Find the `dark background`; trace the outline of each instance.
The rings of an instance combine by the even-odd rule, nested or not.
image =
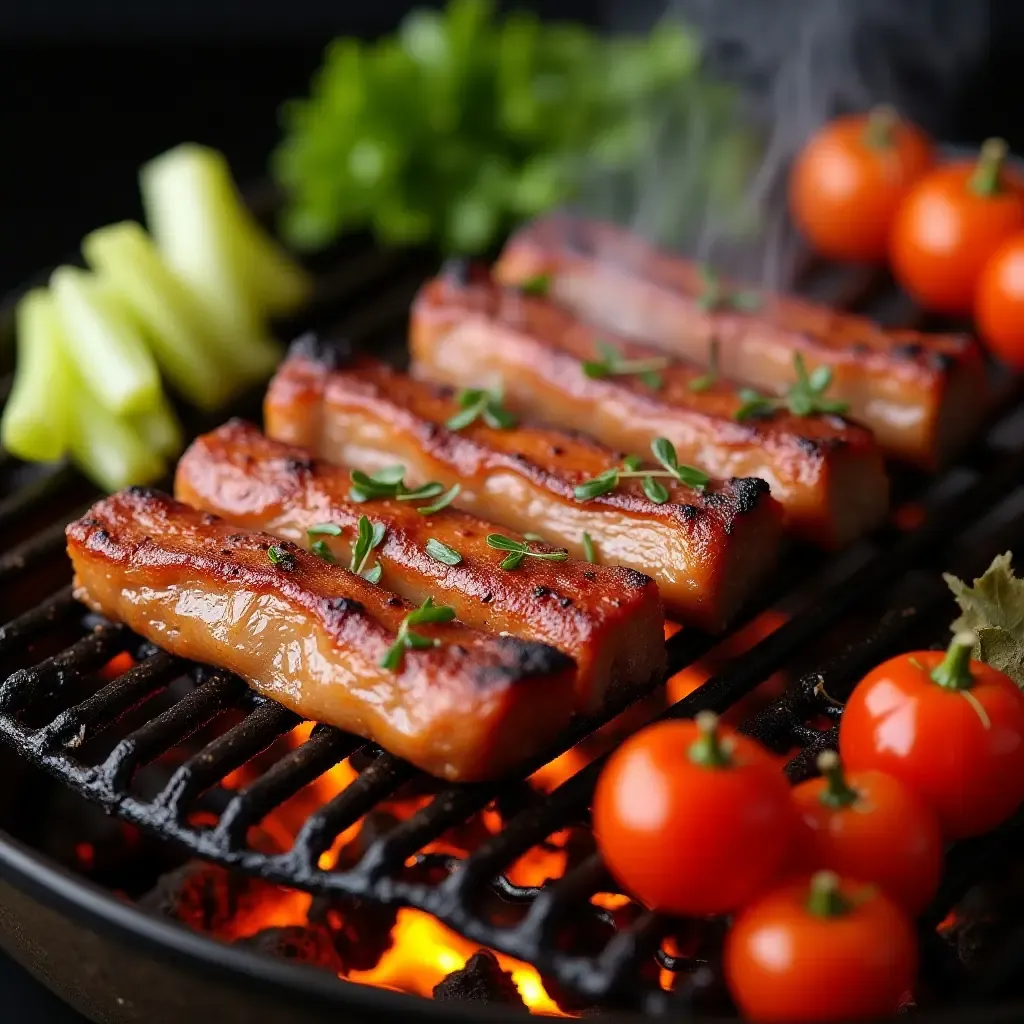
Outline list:
[[[302,93],[328,39],[345,31],[371,36],[392,28],[409,4],[395,0],[191,0],[1,0],[0,5],[0,289],[5,290],[73,252],[86,230],[137,213],[135,174],[140,162],[185,139],[208,143],[226,151],[240,180],[259,177],[277,137],[276,108],[282,99]],[[897,93],[914,115],[947,140],[974,143],[993,133],[1003,134],[1018,152],[1024,152],[1024,2],[1016,0],[838,0],[843,16],[823,45],[828,80],[809,84],[812,90],[835,91],[838,103],[860,93],[844,87],[841,52],[872,73],[866,75],[868,92]],[[712,58],[762,98],[773,95],[770,84],[797,44],[811,4],[819,14],[827,0],[676,0],[709,25]],[[0,1017],[21,1024],[62,1024],[77,1020],[0,956]],[[577,17],[596,24],[635,25],[651,18],[662,4],[657,0],[541,0],[529,5],[550,17]]]

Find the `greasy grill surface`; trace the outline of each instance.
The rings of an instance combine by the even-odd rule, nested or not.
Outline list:
[[[515,886],[502,874],[517,857],[558,830],[584,819],[601,761],[592,763],[545,796],[505,816],[504,827],[463,860],[427,854],[419,863],[445,871],[445,881],[431,883],[403,868],[426,844],[514,790],[515,784],[442,785],[416,814],[373,842],[355,867],[328,872],[318,862],[336,836],[419,774],[411,766],[386,753],[363,747],[359,778],[306,820],[290,852],[264,854],[246,845],[247,830],[294,793],[363,745],[359,740],[323,726],[248,786],[230,794],[215,826],[191,824],[189,814],[206,791],[298,724],[296,715],[255,695],[237,678],[182,662],[141,641],[124,628],[85,614],[64,585],[62,525],[89,495],[64,469],[0,501],[0,533],[9,547],[0,557],[0,581],[16,616],[0,631],[0,735],[25,757],[123,818],[174,839],[201,856],[299,888],[351,894],[427,910],[474,940],[531,961],[548,976],[594,1000],[609,999],[653,1013],[677,1012],[698,1000],[715,970],[659,949],[671,922],[643,913],[594,953],[560,939],[592,895],[612,886],[594,855],[556,882],[537,890]],[[909,532],[890,526],[839,557],[792,551],[758,603],[784,610],[786,622],[665,714],[686,717],[705,707],[723,712],[780,667],[794,673],[790,691],[743,727],[780,751],[802,747],[787,769],[794,780],[812,773],[815,753],[835,738],[808,723],[838,715],[829,695],[840,699],[870,665],[910,643],[943,641],[951,606],[939,570],[978,575],[994,553],[1014,546],[1024,535],[1013,493],[1024,472],[1024,426],[1010,413],[956,470],[940,480],[902,479],[896,490],[924,503],[924,523]],[[423,268],[382,264],[376,277],[361,270],[362,299],[353,302],[352,286],[324,299],[311,319],[374,351],[400,342],[407,304]],[[953,847],[942,890],[922,925],[925,971],[955,989],[959,977],[942,959],[933,927],[972,883],[1008,855],[1022,826],[1015,820],[991,837]],[[204,739],[157,793],[142,793],[130,785],[137,771],[201,730]],[[711,648],[714,641],[694,631],[682,631],[668,642],[670,671],[677,671]],[[870,299],[871,279],[849,276],[819,296],[849,306]],[[488,890],[526,910],[515,924],[496,924],[479,907]],[[669,995],[649,981],[652,956],[664,967],[693,973]],[[89,676],[125,649],[140,659],[137,665],[111,682]],[[975,984],[977,992],[995,996],[1013,972],[1011,958]],[[138,706],[174,683],[176,699],[149,716]],[[563,750],[601,723],[579,721],[550,754]],[[55,578],[60,589],[26,611],[46,578]],[[235,723],[210,740],[207,725],[231,711]],[[31,536],[24,524],[56,518],[60,521]],[[615,715],[614,705],[602,711],[602,723]],[[19,467],[2,465],[4,478]],[[114,724],[130,716],[131,728]]]

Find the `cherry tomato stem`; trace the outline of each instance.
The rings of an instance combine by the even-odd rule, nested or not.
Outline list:
[[[970,666],[972,652],[978,641],[976,636],[970,632],[962,632],[954,636],[941,663],[931,673],[932,680],[938,685],[951,690],[969,690],[974,681]]]
[[[838,756],[833,750],[821,752],[817,760],[817,765],[821,774],[826,781],[826,785],[819,798],[823,805],[834,808],[841,808],[851,806],[859,800],[859,793],[848,784]]]
[[[877,150],[887,150],[893,148],[895,141],[895,131],[899,121],[899,117],[895,109],[888,105],[879,105],[872,109],[868,115],[863,134],[864,145]]]
[[[701,767],[718,769],[730,767],[732,763],[727,745],[719,735],[717,717],[713,712],[705,711],[697,714],[694,719],[694,723],[699,731],[699,737],[690,746],[688,753],[689,758],[692,763]]]
[[[820,918],[835,918],[850,913],[854,905],[841,891],[839,875],[831,871],[818,871],[811,879],[806,907],[809,913]]]
[[[969,189],[978,197],[990,197],[998,194],[1003,191],[1002,174],[1008,150],[1004,140],[997,138],[990,138],[983,145],[975,169],[969,181]]]

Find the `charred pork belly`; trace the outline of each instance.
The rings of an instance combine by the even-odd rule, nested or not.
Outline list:
[[[453,614],[438,601],[420,609],[351,572],[268,534],[245,531],[155,491],[135,487],[100,502],[67,529],[68,550],[75,570],[75,595],[92,609],[127,626],[172,653],[235,672],[259,692],[302,715],[364,736],[430,773],[456,781],[501,776],[546,747],[568,723],[575,705],[573,660],[553,647],[512,637],[488,635],[451,620]]]
[[[253,425],[235,420],[196,440],[179,460],[175,486],[177,497],[196,508],[212,512],[245,529],[265,531],[309,549],[322,558],[378,578],[381,586],[419,605],[428,597],[455,609],[458,619],[473,628],[548,643],[568,653],[576,661],[578,709],[589,711],[600,705],[612,680],[617,690],[633,690],[663,675],[665,666],[663,610],[655,581],[631,569],[540,557],[525,557],[514,572],[498,567],[507,554],[487,545],[486,537],[499,531],[492,525],[450,506],[425,516],[412,502],[380,497],[359,503],[348,498],[352,485],[348,470],[307,456],[302,449],[270,440]],[[541,554],[554,552],[548,545],[533,543],[530,549]],[[518,533],[511,540],[527,543]]]
[[[829,366],[833,374],[829,397],[848,404],[850,415],[871,428],[883,450],[895,457],[932,470],[960,452],[977,428],[988,404],[984,365],[978,345],[967,336],[884,329],[867,319],[792,298],[739,290],[696,264],[659,251],[625,230],[606,224],[555,215],[525,228],[510,240],[494,271],[501,283],[541,290],[589,321],[648,342],[704,366],[709,362],[713,342],[718,342],[722,374],[774,394],[783,394],[795,378],[795,355],[801,355],[810,371]]]
[[[686,623],[719,630],[757,588],[775,565],[781,530],[781,511],[762,479],[746,478],[694,488],[677,480],[644,480],[650,470],[667,475],[656,466],[641,470],[635,461],[579,434],[513,423],[493,409],[473,418],[450,388],[429,384],[362,357],[326,363],[308,350],[294,350],[271,383],[265,402],[265,423],[271,437],[307,448],[325,459],[392,481],[398,463],[404,468],[403,487],[459,488],[453,501],[465,510],[524,535],[535,533],[580,559],[592,551],[597,561],[645,572],[656,579],[667,611]]]
[[[645,452],[659,435],[671,440],[680,458],[719,478],[754,477],[764,478],[784,510],[787,529],[826,548],[843,546],[879,523],[886,514],[889,489],[882,456],[869,431],[833,415],[795,416],[783,409],[746,417],[742,387],[642,344],[595,329],[544,298],[497,286],[485,277],[461,282],[442,275],[425,286],[413,307],[410,335],[414,374],[452,385],[502,390],[506,405],[563,429],[585,424],[589,433],[616,449]]]

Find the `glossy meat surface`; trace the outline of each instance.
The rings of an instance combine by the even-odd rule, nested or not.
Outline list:
[[[582,503],[574,498],[574,486],[620,463],[623,456],[579,434],[520,424],[513,430],[492,429],[479,421],[460,431],[450,431],[443,425],[459,408],[450,389],[429,384],[362,357],[331,365],[307,353],[293,351],[272,382],[265,401],[265,423],[269,436],[310,449],[328,460],[370,472],[398,462],[405,466],[409,485],[433,481],[462,487],[457,502],[465,510],[521,533],[535,532],[579,558],[584,555],[583,532],[590,534],[601,564],[617,564],[648,574],[657,581],[667,612],[684,623],[720,629],[765,578],[777,559],[782,513],[762,480],[742,479],[711,486],[705,494],[675,483],[668,504],[658,505],[644,496],[639,479],[623,480],[614,492]]]
[[[628,361],[648,361],[665,353],[633,340],[598,330],[548,300],[501,287],[480,274],[466,281],[449,274],[430,281],[421,291],[413,307],[410,332],[414,374],[460,387],[501,387],[506,407],[529,414],[560,428],[584,423],[592,435],[616,449],[645,452],[656,437],[665,436],[674,444],[680,458],[719,478],[757,476],[769,482],[772,496],[782,503],[788,529],[824,547],[840,547],[879,523],[886,514],[889,486],[881,453],[868,430],[834,416],[796,417],[783,410],[766,417],[737,422],[734,415],[743,403],[738,386],[722,378],[700,391],[690,387],[705,371],[675,358],[658,371],[659,385],[656,390],[635,374],[595,379],[584,372],[584,361],[602,360],[601,345],[609,345]]]
[[[823,364],[832,367],[834,376],[829,396],[849,403],[851,416],[871,428],[885,452],[928,469],[941,465],[963,448],[977,428],[988,404],[984,365],[978,345],[968,336],[885,329],[866,319],[793,298],[758,293],[756,310],[742,311],[722,301],[707,309],[707,285],[698,265],[659,251],[619,227],[555,215],[524,228],[510,240],[494,270],[500,282],[514,286],[542,274],[550,275],[550,295],[591,322],[652,343],[704,366],[708,361],[712,338],[719,340],[722,371],[729,377],[778,394],[794,380],[794,354],[800,352],[811,370]],[[731,286],[721,281],[720,293],[728,296]]]
[[[126,625],[171,653],[236,672],[258,691],[300,714],[364,736],[431,773],[450,779],[479,779],[505,774],[552,742],[569,721],[574,705],[574,666],[570,658],[550,646],[482,633],[457,622],[417,626],[415,631],[438,642],[436,646],[408,651],[394,673],[379,665],[412,605],[351,573],[264,533],[244,532],[213,515],[197,511],[158,492],[135,487],[100,502],[67,529],[68,551],[75,570],[75,596],[90,608]],[[275,544],[285,557],[276,565],[267,553]]]
[[[579,710],[593,711],[614,679],[617,689],[632,690],[664,674],[664,617],[655,581],[630,569],[593,565],[575,560],[561,562],[528,558],[513,572],[498,568],[504,554],[486,545],[486,536],[501,529],[452,507],[424,516],[411,503],[386,499],[357,502],[349,500],[349,470],[307,457],[305,450],[270,440],[251,424],[235,420],[194,441],[178,463],[175,496],[196,508],[214,513],[245,529],[264,531],[307,548],[321,542],[340,565],[349,566],[361,516],[387,530],[367,563],[371,567],[378,558],[383,571],[379,585],[419,605],[427,596],[454,608],[461,622],[478,629],[549,643],[576,660]],[[454,567],[431,556],[425,548],[431,539],[442,543],[462,556]],[[307,531],[324,523],[341,529],[338,536]],[[534,544],[534,551],[552,550],[543,544]]]

